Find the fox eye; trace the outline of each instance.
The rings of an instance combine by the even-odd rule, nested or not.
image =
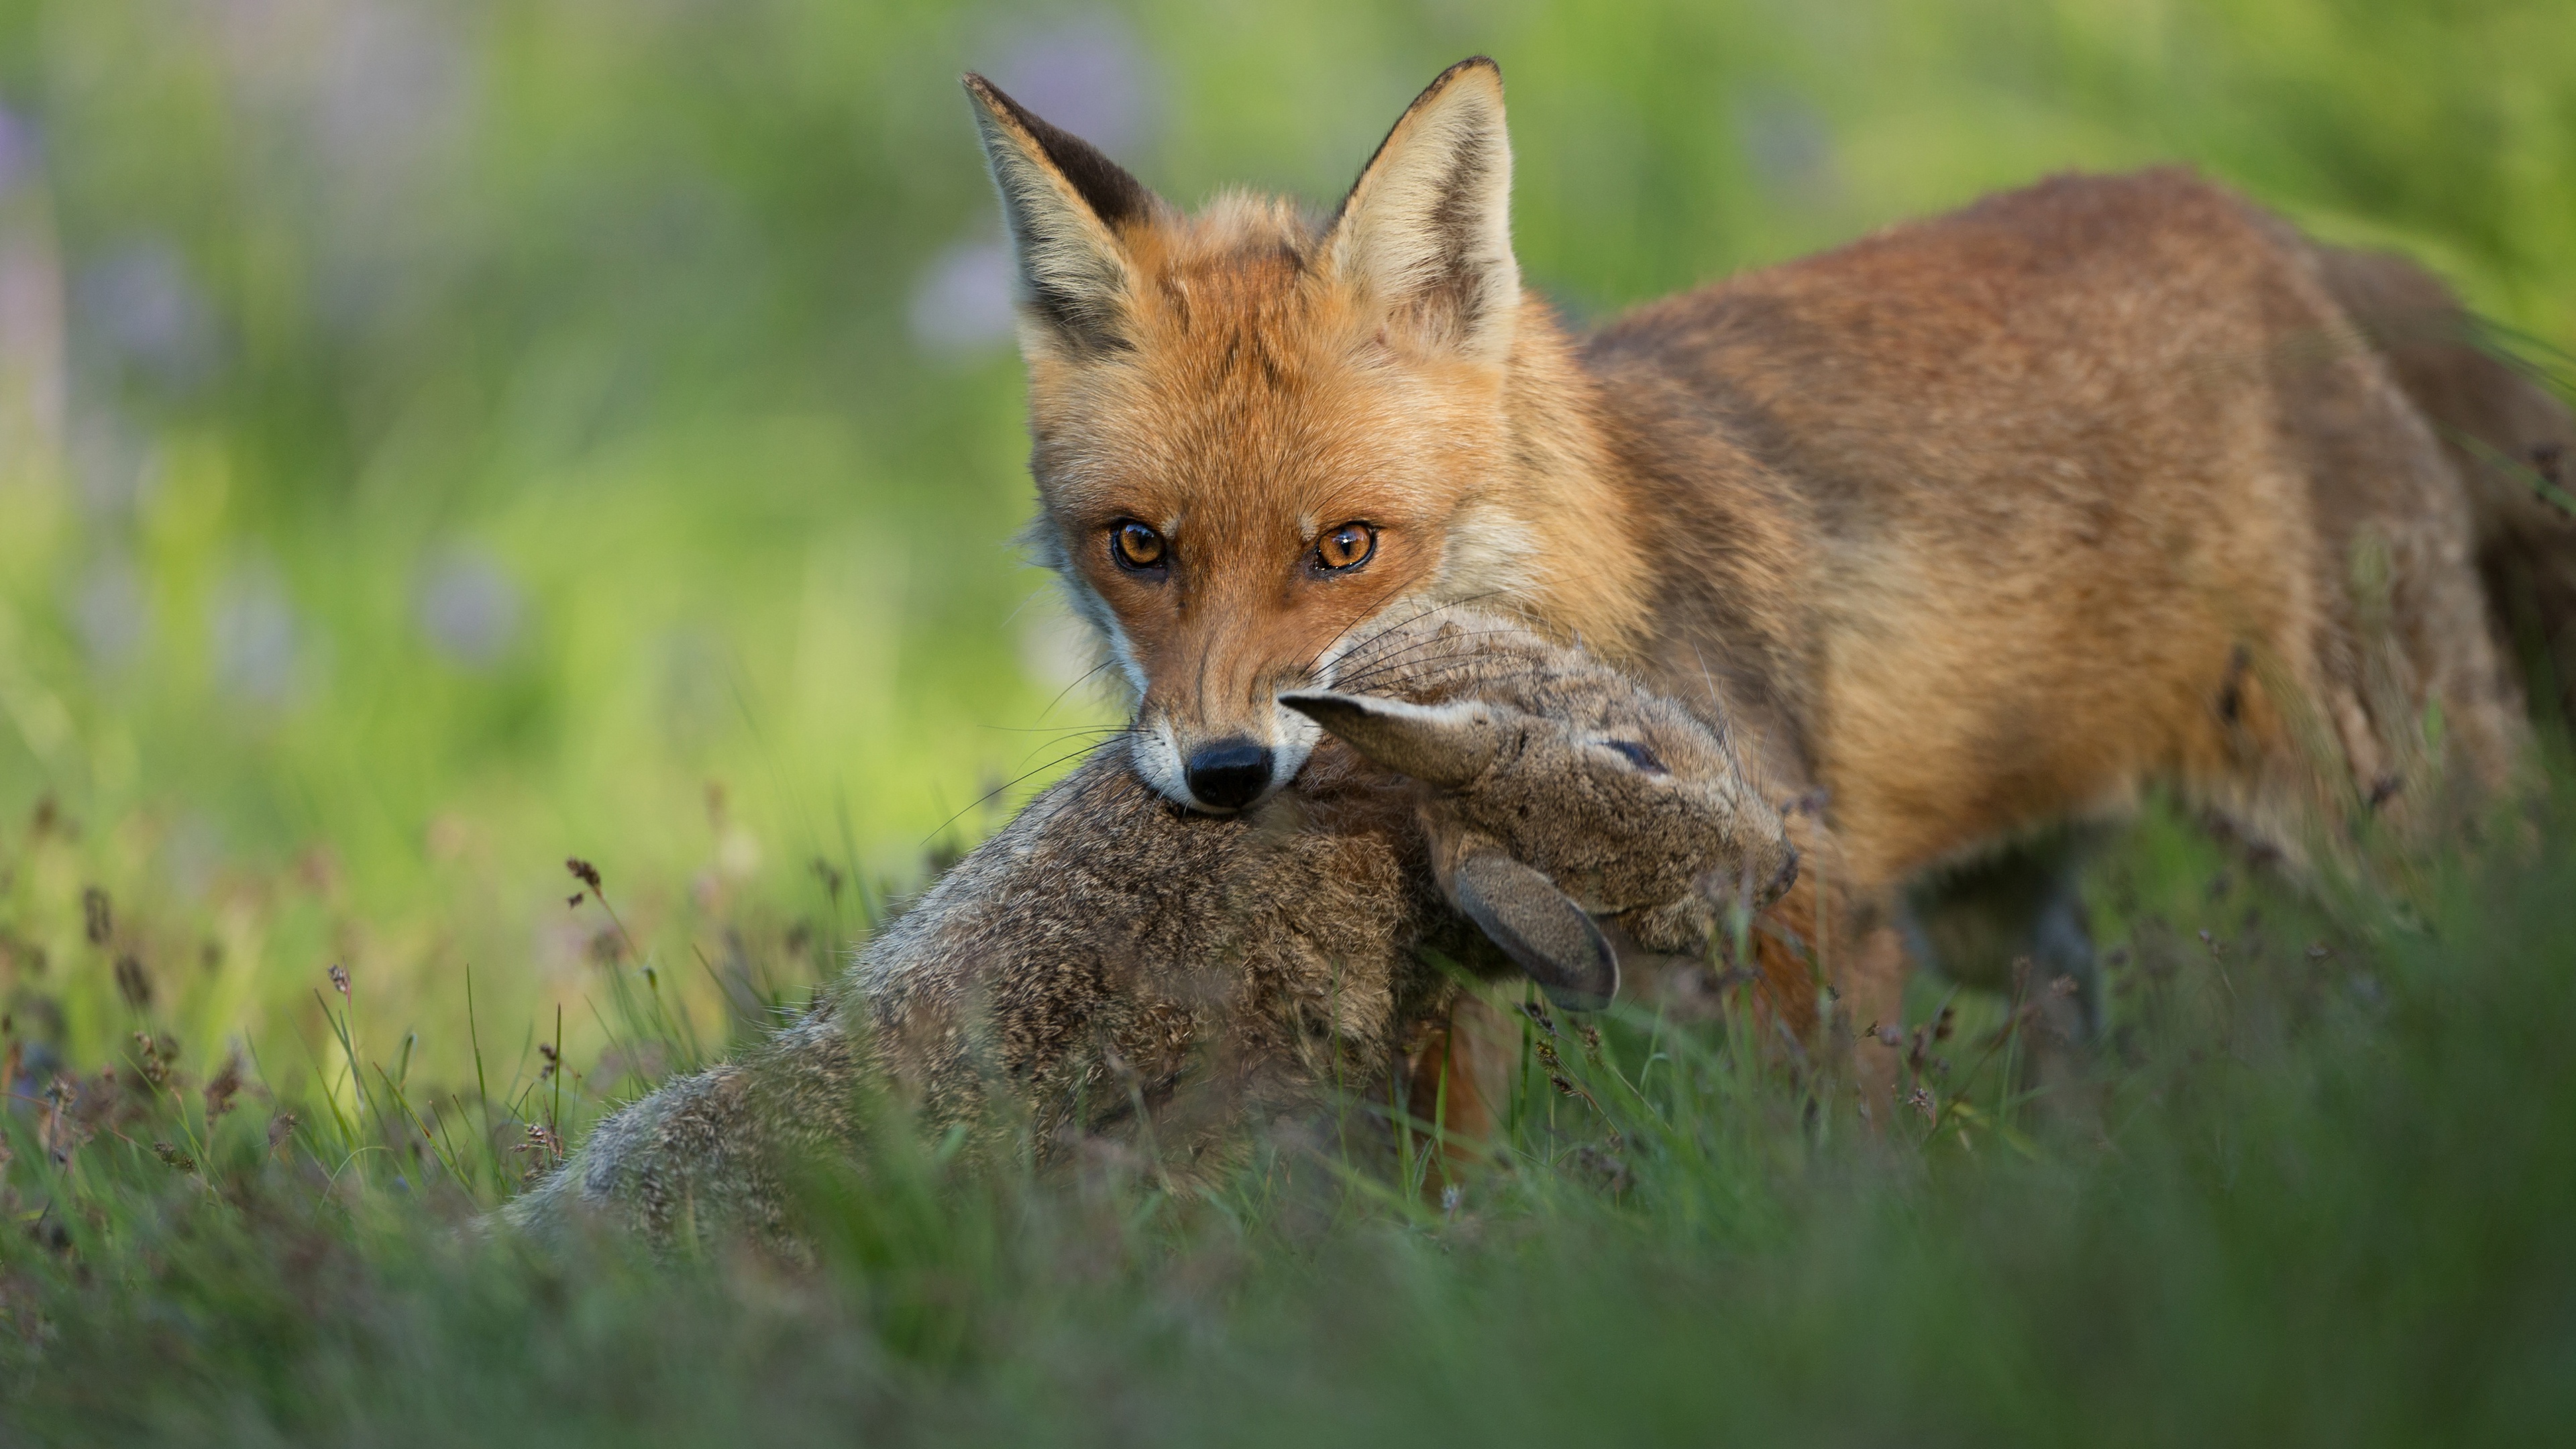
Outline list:
[[[1669,770],[1657,755],[1647,746],[1640,742],[1624,740],[1609,740],[1601,742],[1609,749],[1625,757],[1641,771],[1657,775],[1668,774]]]
[[[1342,572],[1357,568],[1371,560],[1377,544],[1377,531],[1372,525],[1354,520],[1327,531],[1318,541],[1314,556],[1314,566],[1321,572]]]
[[[1111,526],[1110,537],[1112,559],[1120,568],[1132,572],[1159,572],[1167,566],[1167,545],[1162,535],[1149,525],[1133,520],[1123,520]]]

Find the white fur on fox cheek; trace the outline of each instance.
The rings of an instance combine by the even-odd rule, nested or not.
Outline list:
[[[1500,506],[1471,501],[1450,519],[1445,531],[1446,547],[1439,574],[1427,591],[1440,599],[1489,601],[1489,607],[1504,606],[1526,593],[1541,559],[1531,528]]]
[[[1138,700],[1144,697],[1148,684],[1146,673],[1136,656],[1127,636],[1112,614],[1104,624],[1111,654],[1128,680]]]
[[[1146,693],[1148,680],[1116,613],[1102,596],[1070,568],[1051,564],[1057,571],[1072,610],[1101,634],[1111,658],[1129,683],[1133,699],[1141,700]]]
[[[1140,724],[1131,734],[1131,760],[1136,773],[1148,786],[1172,802],[1192,808],[1200,808],[1189,790],[1180,752],[1168,721],[1158,720],[1149,727]]]
[[[1283,788],[1303,766],[1322,733],[1321,727],[1305,715],[1273,703],[1277,742],[1273,748],[1272,791]],[[1310,687],[1328,687],[1329,681]]]

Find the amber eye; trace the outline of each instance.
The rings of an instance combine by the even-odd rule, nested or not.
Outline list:
[[[1348,571],[1368,562],[1373,555],[1377,542],[1377,532],[1373,526],[1362,522],[1349,522],[1328,531],[1318,540],[1315,555],[1315,567],[1326,572]]]
[[[1111,531],[1111,551],[1113,559],[1121,568],[1131,571],[1158,571],[1165,567],[1167,551],[1165,540],[1157,530],[1141,522],[1126,520],[1113,525]]]

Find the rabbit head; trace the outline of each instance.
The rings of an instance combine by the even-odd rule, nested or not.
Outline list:
[[[1370,760],[1426,786],[1421,815],[1440,885],[1451,901],[1564,1007],[1592,1010],[1608,1003],[1618,984],[1617,956],[1593,918],[1653,915],[1713,922],[1731,905],[1759,908],[1777,897],[1795,877],[1796,859],[1781,818],[1747,780],[1735,753],[1715,731],[1680,706],[1603,665],[1564,666],[1561,651],[1554,666],[1516,681],[1507,668],[1464,686],[1461,696],[1435,703],[1326,691],[1286,693],[1280,699]]]

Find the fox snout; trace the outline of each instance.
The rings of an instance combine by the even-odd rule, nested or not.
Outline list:
[[[1237,735],[1214,741],[1192,750],[1185,760],[1184,777],[1190,795],[1198,802],[1223,810],[1235,810],[1254,803],[1266,793],[1274,776],[1275,750]]]
[[[1332,632],[1344,628],[1343,621],[1266,608],[1237,594],[1211,590],[1215,596],[1180,629],[1127,632],[1140,697],[1130,739],[1138,777],[1173,803],[1202,813],[1223,814],[1252,809],[1289,784],[1304,766],[1322,732],[1313,720],[1281,703],[1282,693],[1331,686],[1339,665]]]
[[[1264,689],[1251,702],[1251,709],[1229,711],[1235,718],[1208,721],[1185,707],[1193,701],[1159,702],[1148,692],[1131,736],[1131,753],[1138,776],[1175,804],[1205,813],[1226,814],[1251,808],[1286,786],[1303,766],[1320,732],[1310,720],[1278,705],[1274,693]]]
[[[1167,721],[1140,723],[1131,747],[1138,776],[1174,803],[1206,813],[1223,814],[1251,808],[1286,784],[1302,765],[1312,746],[1312,728],[1294,735],[1283,729],[1279,741],[1266,743],[1239,732],[1196,739]]]

